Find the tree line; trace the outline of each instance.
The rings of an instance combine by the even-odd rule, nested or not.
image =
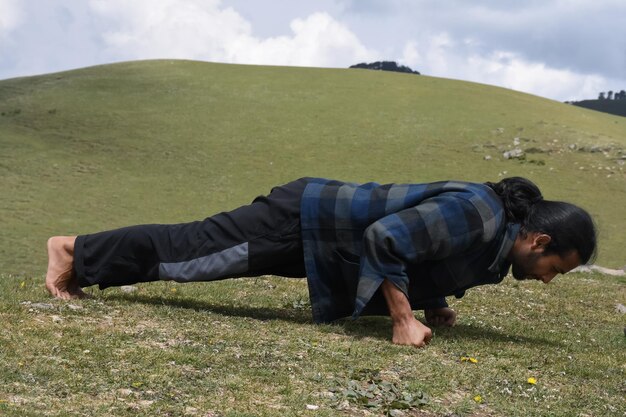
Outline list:
[[[606,92],[600,92],[598,98],[598,100],[626,100],[626,90],[622,90],[618,92],[609,91],[605,93]]]
[[[361,63],[350,66],[349,68],[367,69],[374,70],[378,70],[387,71],[408,73],[420,75],[420,73],[411,69],[410,67],[398,64],[394,61],[377,61],[372,63]]]

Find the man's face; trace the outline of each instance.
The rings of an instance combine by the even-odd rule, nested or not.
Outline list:
[[[560,256],[556,254],[544,255],[546,245],[551,241],[550,236],[544,234],[530,233],[525,237],[519,237],[511,252],[510,258],[512,265],[512,272],[515,279],[520,280],[533,279],[542,281],[546,283],[550,282],[557,274],[564,274],[580,265],[580,259],[577,252],[573,251],[564,256]]]

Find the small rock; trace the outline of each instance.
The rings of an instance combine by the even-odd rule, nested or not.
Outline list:
[[[78,305],[71,304],[67,304],[67,308],[74,311],[83,309],[83,307]]]
[[[517,147],[518,146],[520,145],[520,139],[519,137],[515,137],[513,140],[513,145]]]
[[[514,148],[513,150],[507,151],[503,153],[503,157],[506,159],[522,159],[524,156],[524,152],[522,149],[518,148]]]
[[[118,389],[117,391],[119,395],[125,397],[129,396],[133,394],[133,391],[130,389]]]
[[[484,158],[484,160],[490,160],[493,158],[489,155],[485,155]]]
[[[126,286],[121,286],[120,289],[122,292],[127,293],[132,293],[138,290],[139,289],[135,286],[131,286],[130,285]]]
[[[626,270],[622,269],[612,269],[596,265],[580,265],[570,272],[579,272],[588,273],[594,271],[604,274],[614,276],[622,276],[626,275]]]
[[[49,303],[32,303],[27,301],[27,302],[20,303],[23,305],[27,305],[32,308],[34,309],[47,310],[54,309],[54,305]]]
[[[626,314],[626,306],[625,306],[622,304],[619,303],[615,305],[616,309],[617,312],[622,314]]]
[[[610,150],[610,148],[604,148],[600,146],[595,145],[593,146],[583,148],[588,151],[586,152],[593,153],[597,153],[602,152],[606,150]]]
[[[591,269],[607,275],[616,276],[622,276],[626,275],[626,271],[622,269],[617,269],[619,270],[607,268],[596,265],[591,265]]]
[[[61,316],[56,315],[52,315],[52,321],[55,323],[60,323],[64,320],[63,319]]]
[[[307,404],[306,406],[307,410],[315,410],[319,409],[319,406],[315,405]]]
[[[339,410],[347,410],[350,408],[350,404],[349,404],[348,400],[345,400],[338,404],[336,408]]]

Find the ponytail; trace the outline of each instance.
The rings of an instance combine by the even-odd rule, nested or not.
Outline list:
[[[533,204],[543,200],[541,192],[537,186],[529,180],[521,177],[506,178],[497,183],[486,182],[486,185],[493,189],[497,195],[501,198],[507,219],[510,222],[523,224]]]
[[[521,177],[504,178],[498,183],[486,183],[501,199],[508,222],[521,224],[520,233],[524,236],[531,231],[549,235],[551,240],[545,249],[545,254],[555,253],[560,256],[565,256],[575,249],[584,265],[595,258],[597,250],[597,235],[595,226],[592,218],[585,210],[575,205],[565,202],[544,200],[539,189],[533,182]]]

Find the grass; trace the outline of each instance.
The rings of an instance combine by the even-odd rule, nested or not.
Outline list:
[[[461,315],[457,328],[438,330],[429,348],[420,351],[391,345],[389,320],[378,316],[317,327],[311,323],[305,282],[272,277],[205,284],[150,283],[129,294],[110,288],[89,300],[66,303],[49,299],[42,284],[46,264],[45,241],[49,235],[86,233],[130,224],[190,221],[243,204],[279,183],[303,176],[325,176],[355,181],[412,182],[454,178],[477,181],[495,180],[506,175],[525,175],[539,184],[547,198],[570,200],[591,210],[601,231],[599,265],[623,267],[626,179],[621,161],[626,147],[626,118],[607,115],[500,88],[429,77],[368,71],[244,66],[178,61],[152,61],[125,63],[0,82],[0,319],[5,323],[0,337],[0,416],[245,415],[380,415],[385,409],[366,408],[337,387],[362,385],[426,395],[427,404],[403,413],[416,416],[623,415],[626,372],[624,318],[613,306],[626,300],[624,279],[574,273],[546,286],[507,280],[503,285],[473,289],[461,300],[450,301]],[[512,148],[515,137],[527,152],[525,160],[504,160],[502,152]],[[461,357],[474,357],[478,362],[461,361]]]
[[[320,326],[311,323],[309,310],[300,302],[307,297],[305,281],[269,277],[205,284],[148,283],[129,294],[117,289],[93,292],[94,299],[67,303],[49,299],[40,280],[3,275],[0,286],[0,319],[5,323],[1,338],[0,411],[13,416],[75,416],[188,415],[192,416],[357,415],[381,415],[332,390],[351,381],[361,381],[359,374],[377,372],[382,380],[409,392],[425,394],[426,404],[403,413],[415,416],[621,416],[626,412],[626,339],[623,332],[624,318],[614,307],[626,298],[625,280],[598,275],[572,274],[547,286],[539,283],[518,283],[509,278],[502,285],[477,288],[451,304],[460,313],[460,324],[452,329],[436,329],[433,341],[425,350],[390,345],[390,324],[387,318],[375,317]],[[308,404],[320,407],[314,413],[306,408]],[[477,363],[462,360],[462,356],[475,358]],[[538,381],[533,385],[527,382],[531,377]]]

